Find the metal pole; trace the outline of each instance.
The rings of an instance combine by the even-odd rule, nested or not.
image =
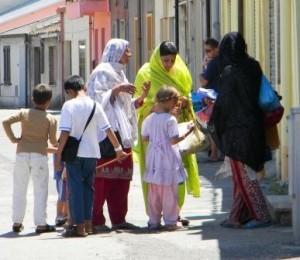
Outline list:
[[[179,0],[175,0],[175,43],[179,51]]]

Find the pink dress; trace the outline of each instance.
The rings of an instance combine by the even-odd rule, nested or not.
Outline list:
[[[177,121],[175,117],[168,113],[151,113],[144,121],[142,125],[142,136],[149,137],[149,142],[146,157],[146,168],[144,178],[144,182],[161,185],[171,185],[184,182],[186,178],[186,174],[177,145],[172,145],[169,139],[179,135]]]

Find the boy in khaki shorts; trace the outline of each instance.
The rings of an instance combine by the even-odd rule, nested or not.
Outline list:
[[[6,133],[11,142],[17,144],[16,159],[13,177],[13,204],[12,215],[13,225],[12,230],[15,232],[21,232],[24,228],[22,223],[24,218],[26,206],[26,197],[29,179],[31,175],[33,181],[34,199],[34,222],[36,226],[36,233],[52,232],[56,229],[46,223],[46,213],[48,193],[48,187],[49,175],[47,151],[48,143],[48,139],[53,146],[57,145],[56,133],[57,127],[56,119],[46,112],[52,97],[52,92],[51,88],[44,84],[39,84],[34,89],[32,99],[34,104],[34,108],[26,109],[22,109],[17,113],[11,116],[3,121],[3,126]],[[16,137],[12,130],[11,125],[18,122],[21,122],[21,137]]]

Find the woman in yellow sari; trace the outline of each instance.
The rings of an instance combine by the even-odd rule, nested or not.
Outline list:
[[[143,181],[143,177],[145,170],[145,160],[146,144],[141,142],[141,126],[143,121],[152,111],[155,104],[155,96],[158,90],[164,85],[174,86],[187,101],[186,108],[182,108],[178,118],[178,122],[191,121],[195,115],[192,111],[191,101],[192,79],[189,70],[179,55],[175,44],[171,42],[162,42],[154,51],[150,59],[150,62],[144,64],[140,69],[137,74],[135,82],[137,96],[142,92],[144,82],[151,81],[151,87],[148,95],[144,102],[144,104],[138,111],[138,143],[136,149],[137,155],[139,162],[143,188],[144,200],[147,201],[148,188],[146,183]],[[187,178],[186,183],[180,185],[178,190],[179,206],[183,206],[186,191],[195,197],[200,197],[200,184],[196,156],[194,154],[182,156],[183,162],[188,175]],[[182,225],[188,225],[189,221],[182,219]]]

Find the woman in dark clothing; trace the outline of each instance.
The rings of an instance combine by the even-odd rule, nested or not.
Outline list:
[[[260,85],[262,73],[259,63],[247,55],[246,44],[244,39],[240,33],[234,32],[225,35],[220,45],[220,50],[219,55],[221,70],[222,71],[219,84],[219,94],[215,104],[213,113],[209,124],[213,137],[219,148],[230,160],[234,187],[232,208],[228,219],[223,222],[221,226],[237,228],[250,228],[266,226],[270,224],[270,217],[263,194],[256,179],[256,172],[260,171],[264,165],[265,149],[265,139],[263,119],[263,114],[258,105]]]

